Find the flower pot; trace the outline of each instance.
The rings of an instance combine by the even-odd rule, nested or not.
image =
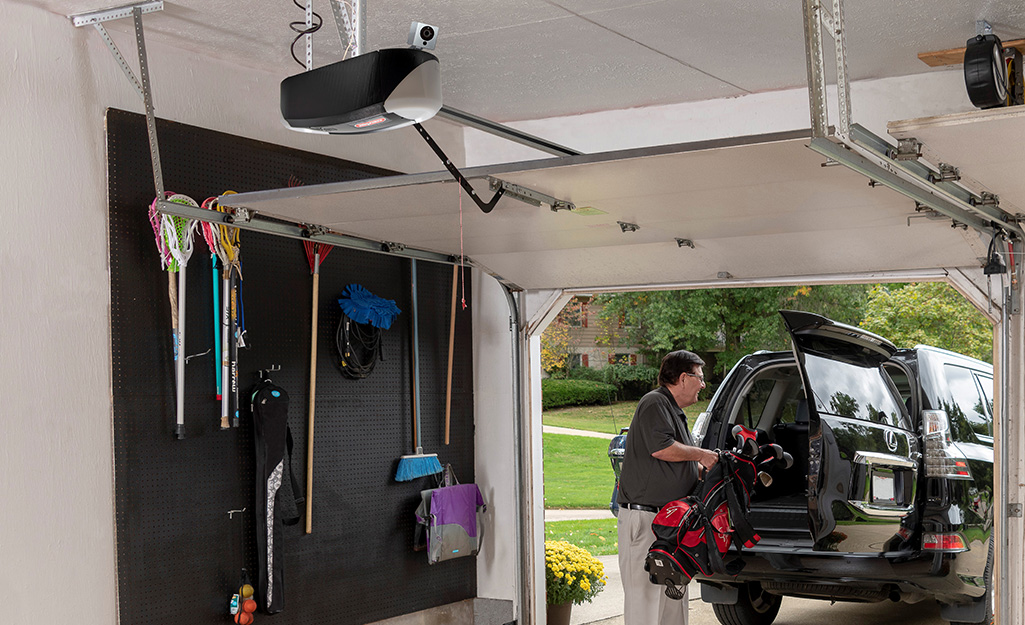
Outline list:
[[[546,604],[547,625],[569,625],[570,621],[572,602],[567,602],[560,604]]]

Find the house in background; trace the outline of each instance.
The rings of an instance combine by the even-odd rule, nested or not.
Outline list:
[[[589,295],[574,297],[564,308],[560,315],[568,327],[570,353],[566,368],[585,367],[601,369],[608,364],[621,364],[632,365],[647,364],[639,345],[630,338],[630,327],[622,326],[622,319],[615,328],[608,328],[609,323],[601,318],[602,307]]]
[[[582,367],[600,369],[609,364],[642,365],[659,366],[659,359],[653,359],[643,353],[642,347],[631,334],[633,327],[624,325],[623,318],[612,328],[610,322],[601,318],[602,308],[592,295],[575,296],[564,308],[558,317],[566,324],[569,338],[568,343],[569,357],[566,364],[567,369]],[[696,350],[697,354],[705,361],[710,383],[718,382],[721,375],[713,374],[719,353],[724,350],[720,336],[720,344],[709,350]]]

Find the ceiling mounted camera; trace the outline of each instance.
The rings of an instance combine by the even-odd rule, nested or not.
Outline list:
[[[415,21],[411,23],[408,39],[408,44],[415,48],[430,50],[435,49],[437,41],[437,28],[431,25]]]

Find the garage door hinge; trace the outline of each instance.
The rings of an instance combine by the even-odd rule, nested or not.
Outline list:
[[[928,175],[929,180],[934,183],[943,182],[948,182],[957,181],[961,179],[960,173],[958,168],[946,163],[939,163],[939,174],[931,172]]]
[[[229,223],[247,223],[251,222],[257,211],[242,207],[235,207],[231,213],[226,216],[225,220]]]
[[[307,238],[326,235],[329,231],[325,226],[313,224],[302,224],[302,235]]]
[[[1014,517],[1019,518],[1023,517],[1023,505],[1020,503],[1008,503],[1008,517]]]
[[[907,138],[905,139],[899,139],[897,149],[888,155],[894,160],[901,161],[916,160],[922,156],[921,149],[923,144],[914,138]]]
[[[977,200],[973,197],[969,198],[969,204],[973,206],[999,206],[999,196],[989,192],[983,191],[980,195],[980,199]]]

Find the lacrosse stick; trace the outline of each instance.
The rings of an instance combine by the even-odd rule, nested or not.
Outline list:
[[[174,339],[175,375],[176,385],[176,418],[175,435],[180,440],[184,438],[184,413],[185,359],[184,355],[186,328],[185,318],[186,304],[186,267],[193,250],[193,242],[196,222],[190,219],[164,214],[154,214],[156,208],[155,203],[151,207],[150,221],[156,231],[158,230],[155,224],[159,222],[159,237],[158,250],[161,254],[162,264],[171,273],[177,272],[177,300],[175,308],[173,278],[169,278],[169,293],[172,303],[172,332]],[[167,201],[190,206],[199,207],[197,203],[188,196],[170,193],[165,195]]]
[[[200,226],[204,239],[211,254],[211,264],[213,275],[212,294],[213,298],[214,366],[215,372],[216,400],[223,404],[222,383],[223,355],[222,356],[223,335],[226,330],[222,308],[220,301],[221,285],[221,274],[218,270],[217,263],[220,258],[222,269],[228,265],[225,252],[221,244],[220,232],[217,226],[209,222],[201,222]],[[203,202],[202,207],[211,210],[217,211],[217,197],[211,197]],[[227,410],[222,410],[220,426],[222,430],[230,428]]]
[[[153,230],[158,253],[160,257],[162,270],[168,271],[168,289],[169,301],[171,308],[173,361],[177,364],[178,356],[178,338],[177,289],[175,278],[170,267],[173,261],[162,232],[162,215],[157,209],[157,199],[156,197],[149,207],[149,220]],[[165,199],[175,195],[171,192],[165,192]]]
[[[224,254],[222,258],[222,287],[223,291],[222,310],[222,427],[230,414],[232,427],[239,427],[237,342],[238,338],[237,332],[236,281],[242,278],[239,261],[239,229],[221,224],[217,228],[221,249]],[[221,212],[229,212],[226,208],[217,204],[216,209]],[[224,195],[234,194],[234,191],[225,191]]]
[[[313,279],[312,294],[311,344],[310,353],[310,381],[308,419],[308,435],[306,497],[306,533],[310,534],[312,530],[312,491],[313,469],[314,427],[317,352],[318,315],[319,311],[319,271],[321,263],[327,257],[333,246],[306,240],[303,243]]]

